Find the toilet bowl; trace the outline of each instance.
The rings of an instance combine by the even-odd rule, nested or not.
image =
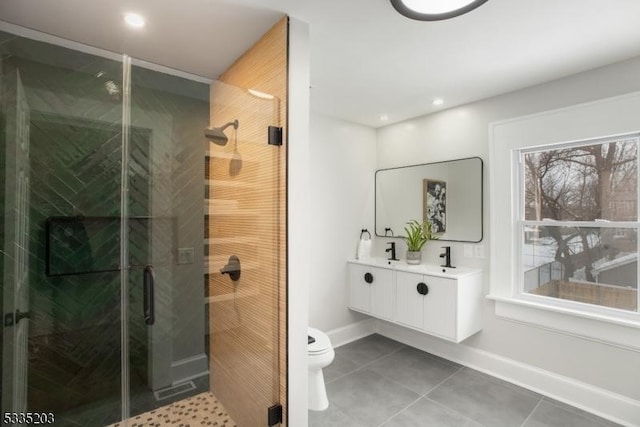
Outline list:
[[[325,384],[322,369],[330,364],[333,360],[335,355],[333,347],[327,335],[317,329],[308,327],[309,342],[312,338],[316,341],[308,343],[308,368],[309,376],[308,401],[310,410],[319,411],[326,410],[329,404],[326,392]]]

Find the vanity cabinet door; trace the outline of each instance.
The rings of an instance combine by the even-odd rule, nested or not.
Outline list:
[[[380,318],[387,320],[391,320],[393,316],[394,286],[393,288],[393,271],[388,269],[376,269],[375,280],[372,284],[371,289],[371,314]]]
[[[399,271],[396,274],[396,321],[411,327],[419,329],[425,332],[446,338],[456,340],[457,298],[457,288],[458,284],[456,280]]]
[[[423,328],[426,332],[443,337],[458,341],[456,334],[458,309],[457,298],[458,280],[431,276],[424,276],[424,282],[428,288],[428,294],[424,296]]]
[[[375,272],[373,272],[371,267],[361,265],[349,264],[350,282],[350,307],[354,309],[369,313],[371,312],[370,295],[370,290],[371,284],[365,280],[365,275],[368,273],[372,275],[372,280],[375,280]]]
[[[355,264],[349,264],[350,284],[350,307],[356,310],[360,311],[385,319],[392,319],[393,315],[393,297],[392,270],[387,269]]]
[[[396,318],[397,322],[416,328],[422,329],[424,322],[424,296],[418,292],[418,284],[423,282],[423,275],[398,271],[396,274]]]

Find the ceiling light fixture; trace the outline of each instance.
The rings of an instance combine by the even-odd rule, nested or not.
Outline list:
[[[443,104],[444,102],[445,101],[441,98],[435,98],[432,102],[433,105],[435,106],[439,106]]]
[[[124,20],[130,27],[137,28],[141,28],[145,26],[146,22],[144,17],[138,14],[134,13],[126,13],[124,16]]]
[[[411,19],[423,21],[433,21],[444,20],[456,17],[471,11],[475,9],[489,0],[390,0],[394,8],[401,14]]]
[[[386,114],[381,114],[379,117],[380,121],[387,121],[389,120],[389,116]]]
[[[274,99],[274,95],[273,95],[263,92],[253,89],[248,89],[248,92],[252,95],[258,98],[271,100]]]

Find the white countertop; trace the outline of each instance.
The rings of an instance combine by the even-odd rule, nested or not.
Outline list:
[[[459,278],[470,275],[482,273],[482,269],[457,266],[450,268],[443,267],[437,264],[423,263],[416,265],[407,264],[405,260],[393,261],[383,258],[371,258],[364,260],[351,259],[347,261],[356,264],[366,265],[376,267],[419,274],[423,274],[448,278]]]

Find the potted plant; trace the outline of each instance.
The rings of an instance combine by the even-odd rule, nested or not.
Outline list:
[[[407,244],[407,248],[406,262],[409,264],[420,264],[422,260],[421,251],[425,243],[426,243],[430,240],[436,240],[437,238],[432,231],[432,224],[428,221],[424,221],[421,223],[416,220],[410,220],[404,228],[406,235],[404,238]]]

